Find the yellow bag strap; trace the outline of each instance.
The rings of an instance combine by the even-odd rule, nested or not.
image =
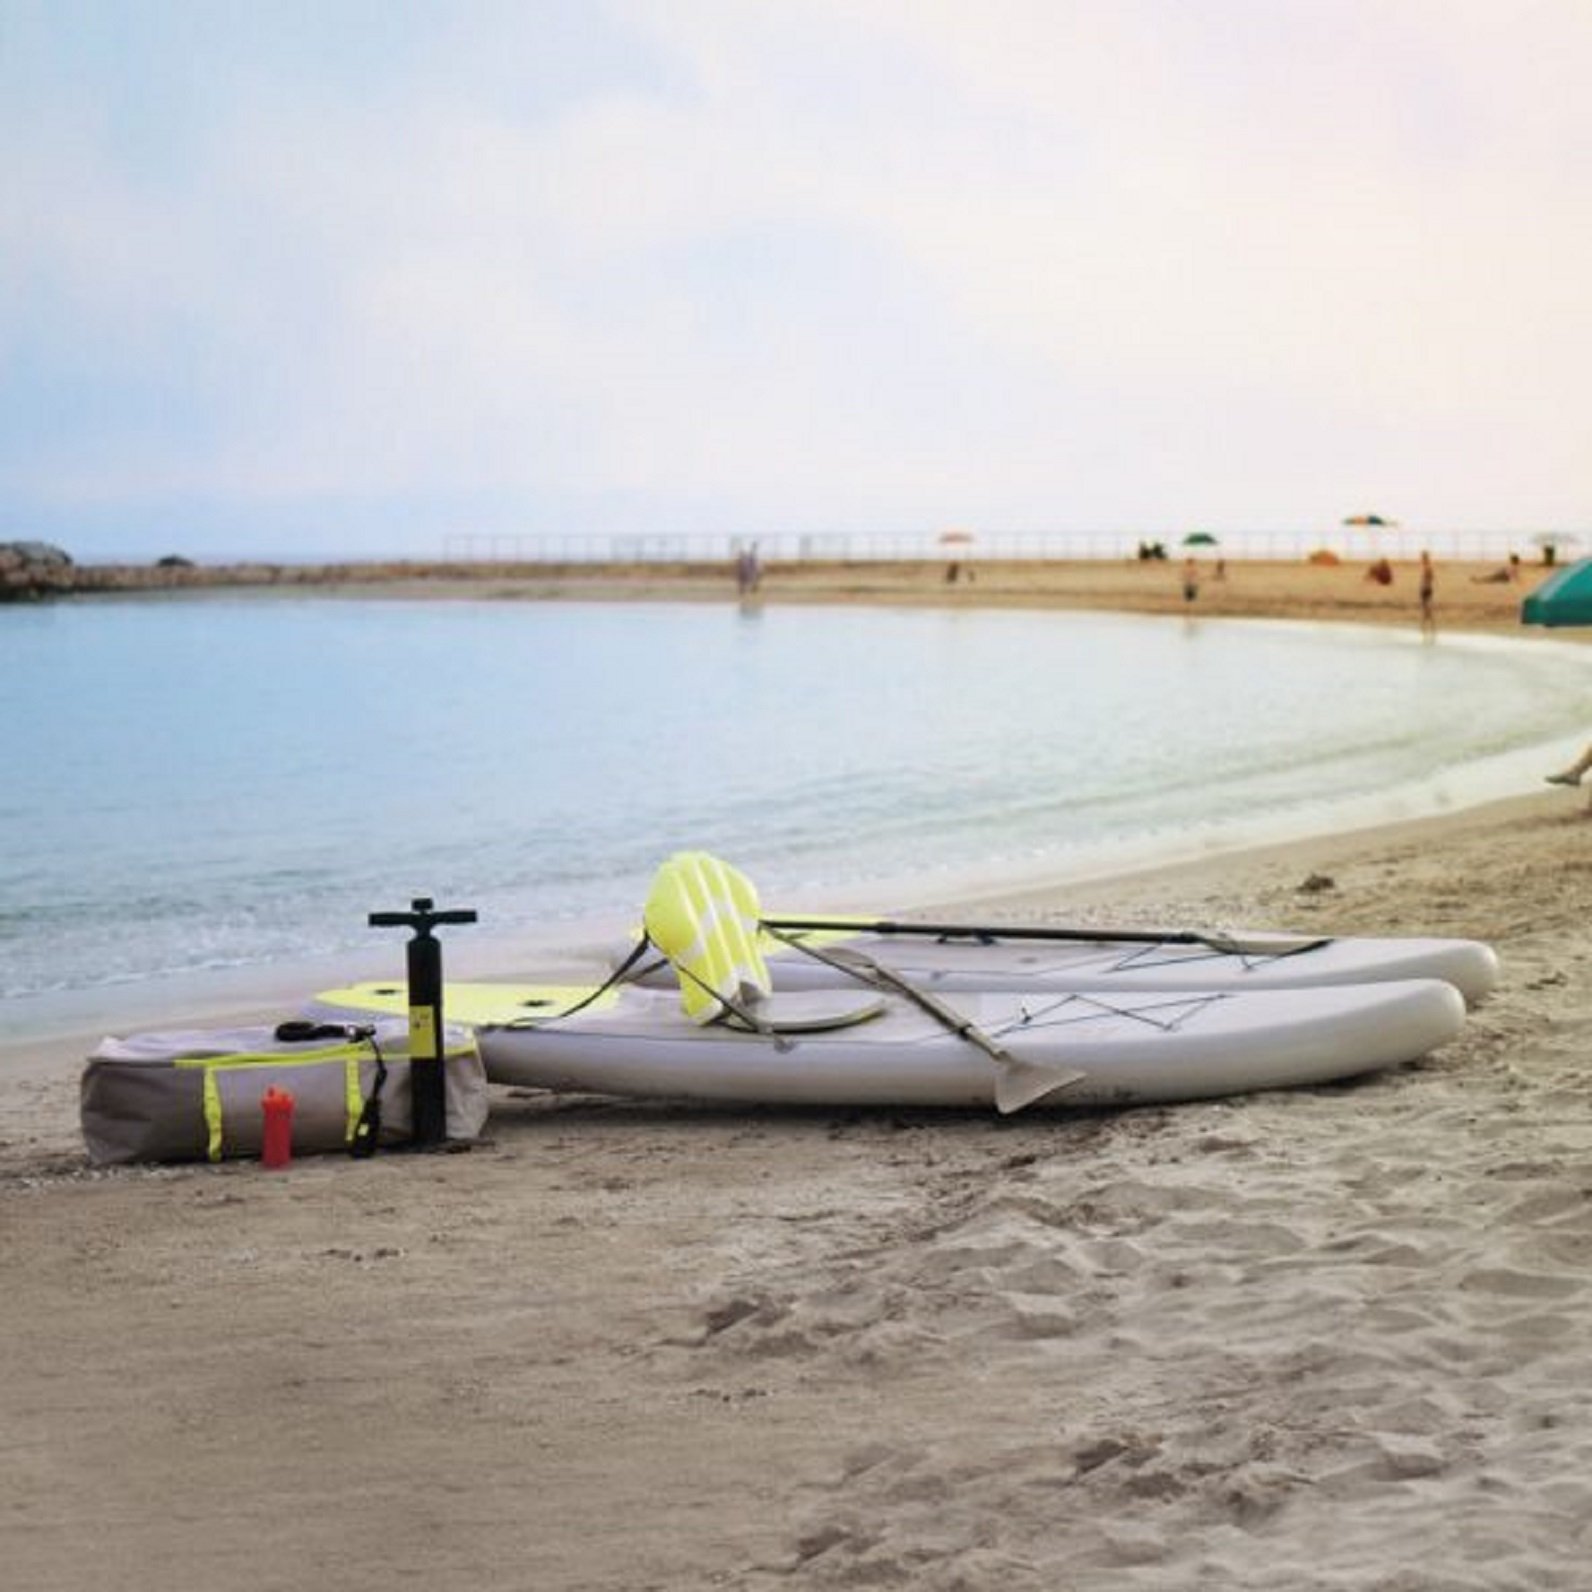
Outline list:
[[[202,1107],[207,1130],[207,1156],[213,1163],[222,1160],[224,1151],[224,1111],[218,1075],[224,1072],[257,1069],[267,1069],[342,1062],[344,1070],[345,1143],[353,1143],[364,1108],[360,1064],[377,1056],[377,1047],[371,1039],[310,1050],[270,1053],[236,1053],[172,1058],[174,1068],[202,1070]],[[473,1040],[446,1047],[444,1061],[471,1057],[475,1049]],[[406,1053],[391,1057],[388,1064],[406,1062],[411,1059]]]
[[[219,1162],[223,1156],[223,1110],[215,1068],[205,1068],[202,1079],[203,1101],[203,1114],[207,1129],[207,1157],[212,1162]]]
[[[374,1054],[374,1048],[368,1040],[312,1050],[288,1053],[236,1053],[213,1056],[179,1057],[173,1060],[174,1068],[202,1070],[202,1109],[207,1132],[207,1158],[216,1163],[224,1157],[224,1110],[218,1076],[224,1072],[342,1061],[345,1078],[346,1139],[351,1142],[362,1108],[359,1063]]]

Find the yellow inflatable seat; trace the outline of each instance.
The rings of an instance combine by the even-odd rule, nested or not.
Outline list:
[[[772,987],[767,966],[758,947],[760,906],[754,885],[734,867],[704,852],[679,852],[658,869],[642,915],[646,936],[673,964],[680,977],[683,1010],[696,1022],[703,1025],[768,997]]]
[[[755,886],[738,869],[705,852],[681,852],[664,861],[655,877],[642,914],[645,938],[669,959],[679,977],[682,1009],[698,1025],[725,1019],[773,1033],[814,1032],[850,1025],[879,1015],[886,1007],[879,997],[837,1010],[838,991],[797,992],[783,997],[775,1011],[770,973],[760,949],[761,909]]]

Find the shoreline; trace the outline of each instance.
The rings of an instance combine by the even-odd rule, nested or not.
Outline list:
[[[1214,877],[1258,879],[1266,870],[1290,868],[1296,858],[1350,856],[1405,839],[1441,847],[1449,830],[1464,831],[1470,821],[1523,816],[1555,794],[1489,795],[1433,810],[1399,811],[1409,803],[1390,797],[1344,799],[1326,805],[1303,827],[1269,835],[1254,821],[1202,835],[1192,843],[1165,836],[1087,848],[1019,880],[1013,868],[968,867],[932,881],[922,874],[891,896],[832,889],[780,903],[792,909],[931,918],[979,913],[1008,922],[1078,922],[1089,926],[1234,928],[1286,931],[1298,926],[1285,921],[1214,921],[1181,901],[1187,887],[1202,892]],[[324,952],[292,960],[180,971],[127,981],[13,997],[0,1003],[0,1085],[9,1071],[74,1068],[104,1035],[282,1021],[319,990],[402,973],[402,946],[394,943]],[[605,976],[613,948],[626,942],[637,911],[628,908],[513,935],[501,931],[468,933],[446,948],[450,979],[597,983]],[[1164,900],[1159,917],[1150,908]]]
[[[801,902],[800,910],[882,911],[925,918],[972,914],[998,922],[1213,928],[1365,934],[1388,932],[1372,919],[1344,914],[1342,898],[1318,898],[1299,888],[1308,878],[1408,858],[1498,843],[1520,830],[1579,833],[1580,819],[1592,820],[1592,799],[1552,790],[1483,801],[1448,813],[1389,818],[1286,838],[1203,848],[1197,854],[1147,857],[1021,883],[966,877],[949,892],[930,889],[903,906],[852,900]],[[29,1032],[0,1033],[0,1120],[8,1113],[8,1094],[76,1074],[94,1045],[106,1034],[282,1021],[322,988],[401,972],[402,948],[396,942],[366,951],[330,953],[305,960],[193,972],[36,998],[63,1011]],[[606,952],[625,938],[628,913],[588,922],[574,933],[525,944],[494,936],[458,940],[448,949],[448,976],[468,980],[597,982],[606,972]],[[1423,913],[1406,933],[1487,939],[1487,932],[1466,927],[1463,913]],[[70,1155],[67,1137],[57,1137],[49,1156]],[[0,1181],[7,1173],[7,1145],[0,1141]]]

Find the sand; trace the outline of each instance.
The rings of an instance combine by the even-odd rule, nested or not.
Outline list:
[[[1496,945],[1505,976],[1459,1039],[1421,1063],[1349,1085],[1117,1113],[985,1115],[707,1109],[498,1092],[486,1142],[458,1155],[303,1159],[283,1174],[248,1165],[91,1171],[76,1139],[75,1084],[83,1044],[64,1039],[0,1055],[0,1562],[16,1588],[487,1589],[908,1588],[945,1592],[1152,1588],[1544,1589],[1585,1587],[1592,1534],[1592,984],[1592,831],[1578,793],[1545,789],[1498,807],[978,906],[992,915],[1468,935]]]

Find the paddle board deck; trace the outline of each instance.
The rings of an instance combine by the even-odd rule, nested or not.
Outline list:
[[[810,1105],[1011,1106],[1004,1066],[900,995],[886,996],[878,1016],[851,1026],[772,1037],[720,1024],[699,1027],[682,1014],[678,992],[626,985],[608,988],[577,1012],[561,1016],[590,992],[549,986],[465,983],[447,986],[443,1004],[448,1020],[474,1025],[488,1078],[499,1084],[617,1095]],[[1279,990],[981,992],[957,995],[954,1010],[997,1044],[1023,1072],[1049,1072],[1038,1097],[1062,1106],[1108,1106],[1174,1101],[1332,1081],[1414,1060],[1454,1037],[1464,1024],[1464,1000],[1445,980],[1419,980]],[[337,1017],[407,1009],[404,985],[361,984],[319,995],[312,1010]],[[837,1013],[865,992],[830,989],[775,996],[769,1011],[775,1022],[794,1005],[808,1021],[822,1005]]]

